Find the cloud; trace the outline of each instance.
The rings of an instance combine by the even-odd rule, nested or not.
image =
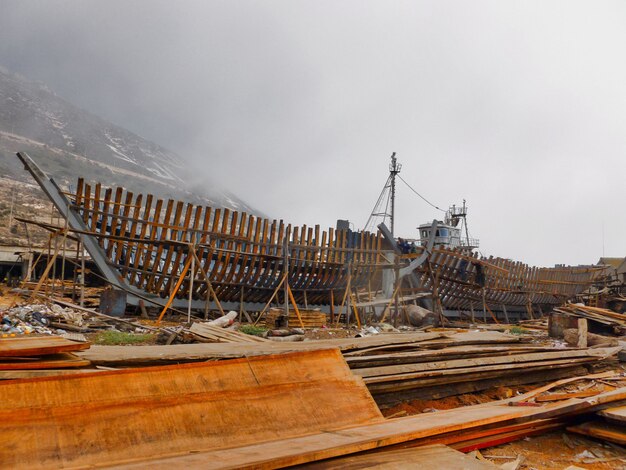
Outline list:
[[[394,150],[403,164],[402,177],[442,207],[468,199],[471,234],[483,240],[483,252],[541,265],[594,262],[602,253],[602,223],[606,255],[626,255],[625,220],[618,215],[626,148],[626,68],[620,47],[626,42],[626,7],[620,2],[589,3],[578,1],[471,2],[273,1],[260,2],[192,1],[4,1],[0,7],[0,64],[34,79],[44,81],[66,99],[182,154],[196,166],[197,181],[223,185],[272,216],[296,223],[332,225],[337,218],[349,218],[357,227],[364,224],[385,180],[389,156]],[[399,185],[397,232],[415,237],[415,227],[439,214]]]

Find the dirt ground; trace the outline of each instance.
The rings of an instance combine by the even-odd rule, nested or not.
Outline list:
[[[492,448],[484,449],[480,451],[483,457],[499,465],[511,461],[519,455],[524,456],[524,460],[520,468],[524,469],[549,470],[563,470],[573,465],[578,468],[589,470],[609,470],[626,469],[626,448],[593,440],[564,431],[556,431],[549,433],[524,439]],[[494,456],[503,457],[513,457],[513,459],[489,458]]]
[[[517,386],[514,388],[501,387],[480,393],[473,393],[460,395],[434,400],[417,400],[401,403],[389,408],[381,410],[382,414],[387,418],[392,418],[417,414],[425,412],[429,412],[452,409],[464,406],[474,405],[509,398],[518,393],[524,393],[537,387],[531,386]]]
[[[519,468],[529,470],[565,470],[569,467],[590,470],[626,470],[626,448],[602,441],[598,441],[561,430],[522,439],[495,447],[482,449],[479,456],[491,461],[499,466],[508,462],[513,462],[519,455],[523,456],[523,462]],[[435,400],[415,400],[382,410],[383,415],[388,418],[393,418],[448,409],[500,400],[535,389],[537,385],[511,387],[502,387],[479,393],[466,394]]]

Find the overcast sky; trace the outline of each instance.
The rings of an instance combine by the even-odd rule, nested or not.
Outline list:
[[[593,263],[601,256],[626,256],[626,216],[624,212],[626,161],[626,3],[619,1],[355,1],[56,1],[0,0],[0,65],[47,84],[62,97],[193,160],[200,176],[223,182],[234,193],[271,216],[295,223],[334,225],[336,218],[346,218],[362,229],[385,182],[390,153],[396,151],[406,181],[441,208],[468,200],[470,234],[481,239],[482,254],[507,257],[538,265]],[[442,214],[419,199],[399,181],[396,234],[407,237],[417,236],[415,227]]]

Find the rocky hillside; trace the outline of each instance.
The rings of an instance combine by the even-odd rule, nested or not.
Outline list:
[[[0,67],[0,176],[26,182],[32,181],[24,171],[14,153],[18,151],[25,151],[48,173],[63,185],[71,186],[79,176],[108,185],[118,185],[126,187],[136,193],[149,192],[161,197],[187,200],[193,202],[255,213],[256,211],[232,194],[219,190],[209,181],[200,188],[190,188],[183,183],[190,180],[183,159],[174,153],[127,130],[106,121],[69,103],[56,95],[43,84],[31,82]]]

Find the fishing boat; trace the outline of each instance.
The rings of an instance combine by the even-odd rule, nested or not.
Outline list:
[[[18,157],[66,220],[68,230],[81,241],[108,284],[124,294],[126,303],[136,306],[141,302],[162,307],[187,307],[197,309],[244,309],[258,311],[273,301],[291,301],[306,306],[315,305],[330,313],[369,309],[374,314],[380,314],[380,307],[398,299],[418,299],[439,312],[482,310],[497,318],[498,312],[521,312],[533,316],[579,294],[601,273],[597,266],[539,268],[507,259],[478,256],[477,243],[460,232],[468,210],[466,206],[452,207],[444,221],[421,225],[413,249],[404,253],[393,234],[393,211],[390,231],[383,222],[376,231],[353,231],[345,224],[323,230],[318,226],[294,226],[281,220],[274,220],[223,208],[214,208],[173,200],[163,200],[150,194],[136,194],[124,188],[93,184],[79,178],[73,190],[62,189],[42,171],[26,153],[18,153]],[[394,154],[387,183],[393,199],[399,167]]]

